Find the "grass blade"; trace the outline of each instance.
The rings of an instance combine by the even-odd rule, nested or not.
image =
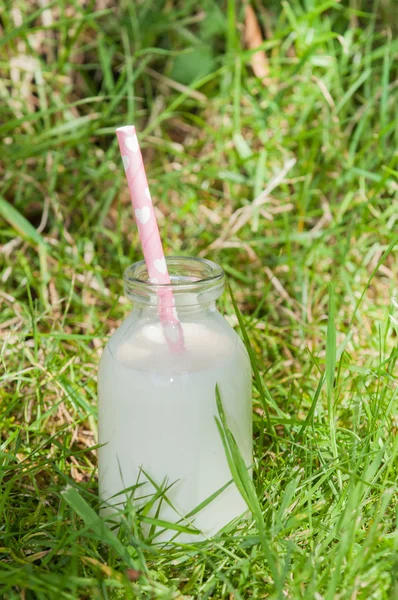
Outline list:
[[[255,354],[251,346],[249,338],[242,316],[238,307],[230,285],[231,284],[227,283],[234,310],[238,319],[239,324],[245,344],[247,350],[249,355],[257,387],[260,397],[260,402],[266,416],[268,432],[272,435],[272,428],[266,396],[270,397],[270,393],[263,385],[259,371]]]
[[[38,245],[44,245],[45,241],[32,225],[18,210],[2,197],[0,195],[0,213],[3,217],[19,235],[25,239]]]
[[[248,507],[252,513],[257,525],[260,540],[266,559],[267,560],[277,589],[281,598],[283,598],[281,584],[281,580],[275,558],[268,543],[265,523],[262,511],[250,473],[233,435],[228,427],[227,421],[219,390],[217,385],[216,390],[216,400],[219,418],[216,421],[220,434],[230,469],[234,480]]]
[[[332,455],[335,460],[338,458],[338,452],[336,438],[336,425],[334,401],[334,387],[336,363],[336,339],[335,316],[335,298],[333,285],[329,283],[329,297],[328,318],[326,348],[326,367],[325,374],[327,397],[328,414],[329,422],[329,430],[331,442]],[[337,475],[340,487],[342,487],[341,474],[338,470]]]
[[[105,521],[89,505],[75,488],[69,486],[62,492],[62,496],[65,501],[76,513],[83,521],[86,527],[93,531],[99,540],[109,545],[124,562],[126,566],[132,568],[136,567],[126,548],[116,536],[108,527]]]

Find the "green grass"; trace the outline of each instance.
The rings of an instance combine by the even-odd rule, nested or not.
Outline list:
[[[243,46],[244,5],[234,0],[112,2],[2,0],[0,51],[0,133],[2,137],[0,199],[2,249],[0,255],[1,302],[0,507],[0,597],[5,600],[56,599],[283,599],[398,599],[397,469],[398,437],[397,357],[398,309],[392,298],[397,280],[397,64],[398,53],[396,5],[392,0],[253,2],[262,29],[269,73],[266,83],[255,77],[251,67],[252,52]],[[238,308],[238,321],[230,295],[225,295],[221,307],[249,342],[256,366],[253,395],[255,449],[254,488],[241,472],[233,441],[225,439],[255,518],[233,525],[209,542],[165,550],[141,538],[138,515],[127,514],[118,537],[107,530],[96,515],[96,371],[103,344],[130,310],[120,284],[124,267],[141,257],[114,132],[116,126],[130,122],[137,125],[167,253],[210,257],[225,267]]]

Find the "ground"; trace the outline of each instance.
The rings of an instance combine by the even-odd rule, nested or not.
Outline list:
[[[397,356],[398,302],[393,294],[397,281],[397,21],[394,1],[332,1],[253,2],[252,7],[234,0],[164,1],[2,0],[0,50],[1,214],[1,398],[0,595],[4,600],[149,598],[154,599],[398,599],[397,468]],[[254,486],[249,491],[253,519],[240,522],[206,543],[163,550],[139,537],[138,516],[113,536],[97,517],[96,444],[96,371],[103,346],[131,308],[122,291],[122,270],[141,256],[114,130],[125,123],[136,123],[166,253],[208,257],[220,263],[227,273],[238,312],[227,292],[219,307],[248,343],[254,369],[253,404],[255,449]]]

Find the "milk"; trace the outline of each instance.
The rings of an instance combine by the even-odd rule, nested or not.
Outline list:
[[[181,533],[177,541],[195,541],[214,534],[233,519],[246,511],[247,507],[233,482],[193,518],[183,518],[232,479],[215,418],[217,414],[215,388],[218,384],[230,428],[236,439],[248,468],[252,461],[251,422],[251,378],[249,361],[242,343],[218,312],[214,311],[210,314],[189,316],[181,323],[184,339],[184,351],[180,353],[171,352],[165,334],[164,327],[150,316],[138,318],[133,313],[110,340],[102,357],[98,381],[99,389],[99,442],[103,445],[99,451],[99,477],[100,495],[109,505],[122,507],[131,493],[113,497],[126,488],[143,482],[134,492],[134,503],[139,510],[157,490],[149,481],[145,473],[160,487],[171,485],[166,493],[169,503],[157,501],[147,515],[164,520],[197,528],[203,535]],[[155,539],[165,541],[175,537],[177,531],[156,529],[161,534]]]

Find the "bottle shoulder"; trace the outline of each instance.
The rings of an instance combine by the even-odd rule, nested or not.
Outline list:
[[[188,320],[185,314],[180,321],[184,339],[184,351],[179,354],[174,354],[168,345],[164,332],[162,323],[151,315],[138,315],[131,312],[109,339],[101,361],[102,365],[108,359],[113,359],[130,368],[159,369],[170,368],[180,371],[207,368],[234,355],[236,360],[241,361],[244,365],[249,362],[248,354],[240,337],[218,311],[212,310]]]

